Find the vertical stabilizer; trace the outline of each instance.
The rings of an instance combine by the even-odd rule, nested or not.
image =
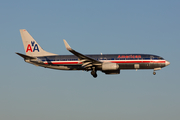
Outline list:
[[[26,55],[31,56],[48,56],[57,55],[52,53],[47,52],[40,47],[40,46],[34,39],[27,31],[28,30],[22,29],[20,29],[20,33],[21,33],[22,40],[24,47]]]

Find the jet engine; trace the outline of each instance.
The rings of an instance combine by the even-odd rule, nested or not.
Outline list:
[[[111,71],[118,70],[119,69],[119,65],[115,63],[103,63],[102,66],[102,71],[110,71],[113,70]]]
[[[119,65],[115,63],[103,63],[102,66],[102,72],[104,72],[106,74],[120,74],[120,72]]]

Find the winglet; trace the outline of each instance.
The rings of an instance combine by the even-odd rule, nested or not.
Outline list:
[[[65,46],[67,50],[72,50],[68,43],[67,43],[65,39],[63,39]]]

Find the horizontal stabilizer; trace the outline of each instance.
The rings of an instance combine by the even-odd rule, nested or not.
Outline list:
[[[19,53],[15,53],[17,54],[23,58],[26,59],[37,59],[34,57],[30,57],[30,56]]]

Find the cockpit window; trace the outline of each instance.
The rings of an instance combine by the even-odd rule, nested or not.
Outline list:
[[[163,60],[163,58],[162,57],[158,57],[159,60]]]

